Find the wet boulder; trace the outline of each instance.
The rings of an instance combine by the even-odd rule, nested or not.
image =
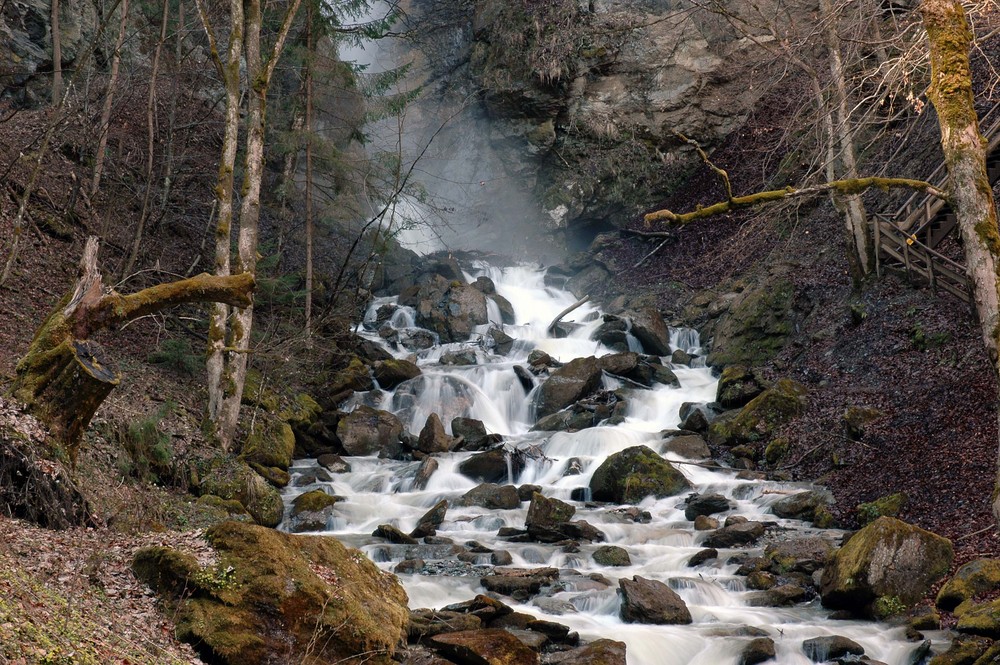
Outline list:
[[[592,557],[595,563],[604,566],[619,567],[631,565],[631,559],[626,549],[620,547],[608,545],[598,548],[594,553]]]
[[[688,459],[701,460],[711,458],[711,452],[704,438],[699,435],[693,434],[682,434],[670,436],[665,442],[662,447],[662,452],[669,453]]]
[[[585,358],[578,358],[555,370],[537,391],[536,406],[539,417],[550,415],[568,406],[594,392],[601,386],[602,370],[596,358],[592,356]]]
[[[425,292],[417,305],[416,324],[438,334],[443,342],[459,342],[466,341],[474,331],[476,326],[488,323],[486,296],[479,290],[469,285],[452,282],[446,285],[437,283]],[[437,292],[445,286],[444,293],[439,296]]]
[[[626,643],[607,639],[600,639],[573,650],[561,653],[558,661],[559,665],[626,665]]]
[[[761,591],[756,592],[748,597],[747,602],[750,606],[763,607],[780,607],[793,605],[804,601],[809,598],[809,592],[801,586],[796,584],[783,584]]]
[[[373,389],[374,385],[369,368],[361,359],[355,356],[351,358],[347,366],[339,370],[335,373],[326,387],[327,394],[333,396],[344,395],[348,396],[355,391],[362,392]]]
[[[458,465],[458,471],[464,475],[473,479],[485,482],[506,482],[510,473],[515,478],[524,470],[524,458],[515,451],[509,451],[502,448],[498,448],[485,452],[476,454]]]
[[[702,544],[706,547],[719,548],[729,548],[750,545],[756,542],[766,532],[765,524],[754,521],[748,521],[726,526],[708,535]]]
[[[391,390],[397,387],[401,383],[421,375],[421,371],[418,366],[414,363],[404,359],[394,359],[376,362],[373,367],[373,374],[380,387],[385,390]]]
[[[359,456],[387,453],[391,455],[400,445],[400,437],[404,431],[402,424],[396,416],[391,413],[362,405],[341,418],[337,427],[337,435],[348,455]]]
[[[603,317],[603,322],[593,334],[591,338],[595,340],[617,352],[624,352],[628,351],[628,322],[620,317],[606,313]]]
[[[574,522],[570,521],[576,510],[573,506],[557,499],[547,498],[536,492],[532,496],[526,517],[525,526],[529,537],[540,542],[558,542],[566,540],[604,541],[604,534],[585,521]]]
[[[559,571],[555,568],[536,568],[532,569],[512,568],[494,568],[494,574],[483,577],[479,582],[489,591],[501,594],[522,601],[540,593],[542,589],[553,585],[559,577]]]
[[[432,457],[426,457],[420,464],[411,487],[412,491],[421,491],[425,489],[432,475],[436,472],[439,467],[438,461]]]
[[[700,515],[710,515],[728,511],[734,506],[727,498],[719,494],[714,493],[712,494],[695,494],[691,496],[686,500],[685,514],[685,519],[693,521]]]
[[[512,633],[501,629],[486,629],[484,630],[470,630],[441,634],[431,637],[427,642],[432,648],[451,661],[458,663],[493,665],[536,665],[539,661],[537,653],[527,646]]]
[[[348,473],[352,470],[350,464],[344,460],[341,456],[329,453],[321,455],[317,458],[317,464],[330,473]],[[333,480],[328,474],[325,480]]]
[[[894,598],[905,605],[912,605],[922,598],[934,583],[948,571],[953,557],[953,548],[950,541],[930,532],[892,518],[882,517],[853,535],[843,547],[836,552],[824,570],[821,582],[822,603],[826,608],[856,611],[871,607],[879,598]]]
[[[439,416],[435,413],[431,413],[428,417],[419,435],[416,446],[417,451],[429,454],[448,452],[454,440],[446,432]]]
[[[631,322],[630,332],[642,345],[646,353],[657,356],[665,356],[670,355],[670,334],[667,326],[659,312],[655,308],[649,307],[637,311],[629,312],[629,318]]]
[[[834,549],[828,540],[818,537],[806,537],[779,541],[768,545],[765,549],[765,557],[770,561],[769,569],[776,574],[801,573],[810,575],[825,566]]]
[[[464,366],[470,366],[478,364],[478,359],[475,350],[471,349],[463,349],[463,350],[448,352],[442,354],[439,361],[441,365]]]
[[[739,665],[756,665],[775,658],[776,654],[774,640],[768,637],[758,637],[751,640],[743,649],[740,654]]]
[[[469,451],[482,450],[502,440],[500,436],[488,434],[482,421],[465,417],[452,418],[451,425],[452,434],[461,441],[456,443],[457,449]]]
[[[487,332],[492,342],[492,348],[495,353],[501,355],[507,355],[511,351],[515,339],[502,330],[496,328],[492,328]]]
[[[771,506],[772,511],[776,516],[787,519],[812,520],[815,516],[817,508],[826,508],[833,504],[833,495],[826,489],[816,489],[797,493],[781,499]]]
[[[849,655],[859,656],[864,655],[864,648],[849,638],[837,635],[823,636],[805,640],[802,645],[803,651],[808,658],[814,662],[826,662],[839,659]]]
[[[977,559],[966,564],[959,568],[955,575],[942,587],[936,598],[935,604],[940,609],[946,611],[952,611],[961,603],[978,595],[992,592],[1000,588],[1000,559]]]
[[[501,318],[500,324],[513,325],[516,323],[516,315],[513,305],[505,297],[498,294],[490,295],[490,298],[496,305],[500,312]]]
[[[594,473],[590,485],[593,500],[616,503],[638,503],[647,496],[662,498],[676,495],[691,489],[690,484],[681,473],[654,451],[645,446],[634,446],[608,457]]]
[[[519,507],[521,502],[515,487],[511,485],[499,485],[491,483],[484,483],[472,489],[455,501],[455,505],[460,507],[471,506],[478,506],[490,509],[513,509]]]
[[[427,536],[432,536],[436,534],[436,530],[443,522],[448,509],[448,500],[441,500],[429,510],[418,520],[417,525],[410,534],[412,538],[423,538]]]
[[[598,364],[603,371],[613,375],[629,378],[638,369],[640,360],[639,354],[632,352],[625,352],[606,355],[598,358]]]
[[[311,658],[318,662],[343,662],[361,653],[379,652],[389,659],[406,635],[409,613],[406,594],[394,576],[382,572],[360,552],[346,548],[334,538],[289,535],[272,529],[226,521],[207,530],[206,539],[221,563],[200,565],[194,555],[170,547],[149,547],[138,550],[131,566],[136,576],[158,592],[176,625],[177,638],[196,646],[206,661],[228,665],[262,665],[273,661],[275,653],[299,663]]]
[[[958,621],[955,629],[962,633],[996,639],[1000,638],[1000,600],[993,601],[979,604],[967,603],[955,609],[958,614]]]
[[[706,562],[717,558],[719,553],[717,549],[713,548],[706,548],[694,554],[687,562],[687,567],[696,567]]]
[[[373,532],[371,536],[385,539],[391,543],[403,545],[417,545],[418,541],[414,538],[404,533],[394,526],[389,524],[380,524]]]
[[[621,601],[620,615],[622,620],[627,623],[665,624],[692,624],[692,617],[684,601],[666,583],[635,576],[631,580],[623,579],[619,581]]]
[[[308,531],[324,531],[334,511],[334,505],[343,499],[341,497],[333,496],[321,490],[313,490],[299,495],[293,501],[289,515],[288,530],[293,533],[300,533]]]
[[[686,402],[681,405],[679,412],[682,430],[698,433],[706,433],[710,425],[719,415],[718,407],[712,403],[703,403]]]
[[[533,374],[527,369],[520,365],[516,365],[513,369],[514,374],[526,394],[535,388],[536,381]]]

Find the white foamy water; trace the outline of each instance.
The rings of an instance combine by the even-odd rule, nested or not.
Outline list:
[[[381,406],[396,413],[410,432],[419,432],[430,412],[439,414],[446,427],[458,416],[482,419],[488,432],[504,435],[504,446],[535,451],[513,484],[539,484],[544,494],[576,505],[575,519],[587,521],[606,534],[607,542],[627,549],[632,562],[628,567],[610,568],[593,563],[592,554],[603,543],[581,544],[579,552],[564,552],[560,546],[535,543],[513,543],[497,538],[500,527],[524,528],[527,503],[515,510],[489,510],[476,507],[450,508],[437,534],[459,544],[474,540],[492,549],[509,551],[516,567],[554,566],[562,569],[563,589],[549,599],[520,603],[503,598],[519,611],[568,625],[585,639],[609,638],[626,642],[629,665],[736,665],[750,637],[725,636],[742,627],[760,628],[775,641],[778,665],[805,665],[811,662],[802,651],[803,640],[826,635],[843,635],[864,646],[868,658],[892,665],[908,665],[918,645],[906,641],[903,628],[862,621],[830,621],[818,600],[788,608],[751,607],[747,601],[751,593],[728,559],[741,550],[721,550],[718,559],[692,569],[686,565],[706,536],[684,517],[683,495],[659,500],[649,497],[638,506],[652,515],[648,524],[625,521],[613,505],[588,505],[574,500],[607,456],[639,444],[661,451],[664,430],[678,428],[681,403],[714,401],[718,382],[701,362],[673,368],[681,387],[627,388],[628,408],[622,425],[603,425],[576,432],[533,432],[532,393],[524,389],[513,371],[537,348],[564,362],[579,357],[613,353],[590,337],[602,323],[600,311],[589,302],[566,317],[582,324],[565,339],[552,338],[545,331],[555,316],[577,300],[570,293],[544,285],[544,271],[528,266],[499,269],[481,265],[470,277],[490,276],[499,293],[514,305],[516,323],[502,327],[516,341],[509,356],[494,355],[474,337],[468,344],[448,344],[415,353],[424,374],[383,395]],[[394,546],[370,535],[379,524],[389,523],[408,533],[427,510],[443,498],[453,502],[478,484],[456,470],[472,453],[436,454],[440,466],[422,491],[411,487],[420,463],[368,458],[346,458],[353,471],[335,475],[332,482],[287,490],[286,499],[318,486],[343,497],[325,533],[364,550],[382,569],[391,570],[402,559],[418,557],[428,561],[453,558],[447,545]],[[806,485],[737,479],[735,471],[707,469],[666,453],[699,493],[720,493],[736,506],[725,514],[779,522],[790,538],[819,533],[801,522],[777,519],[769,510],[774,501]],[[694,621],[690,626],[626,624],[619,617],[618,580],[638,575],[667,583],[686,601]],[[412,608],[441,606],[470,599],[485,590],[479,583],[483,568],[458,575],[400,575]],[[672,330],[672,345],[694,354],[702,352],[696,331]],[[476,366],[441,366],[442,352],[475,349]],[[399,308],[389,320],[395,329],[412,330],[415,323],[412,308]],[[384,297],[372,304],[365,320],[374,322],[378,307],[396,302]],[[614,584],[607,589],[585,577],[598,572]],[[299,460],[292,476],[314,466],[314,460]],[[605,376],[605,388],[624,387],[621,380]],[[390,349],[398,358],[412,355],[402,347]],[[630,349],[639,344],[629,335]],[[488,554],[475,563],[488,564]]]

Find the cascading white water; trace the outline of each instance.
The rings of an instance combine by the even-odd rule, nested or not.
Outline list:
[[[599,545],[582,544],[577,552],[566,552],[557,545],[508,542],[497,537],[498,528],[525,526],[526,504],[512,511],[452,506],[437,534],[460,544],[475,540],[489,548],[510,552],[514,566],[573,568],[562,576],[563,590],[550,597],[520,605],[506,598],[517,610],[568,625],[585,639],[610,638],[627,642],[630,665],[736,665],[749,638],[732,637],[733,630],[747,625],[762,629],[775,641],[777,664],[804,665],[811,662],[802,651],[803,640],[826,635],[843,635],[861,644],[869,658],[892,665],[908,665],[917,645],[905,641],[904,628],[859,621],[830,621],[818,601],[789,608],[752,607],[737,564],[726,562],[736,550],[722,550],[716,562],[690,569],[686,561],[699,550],[706,533],[695,531],[684,515],[683,496],[662,499],[646,498],[639,506],[653,517],[648,524],[623,520],[616,508],[573,501],[574,490],[587,487],[596,468],[611,454],[639,444],[660,450],[661,431],[678,427],[681,403],[713,401],[717,386],[709,368],[673,367],[681,386],[630,391],[625,422],[616,426],[599,426],[571,433],[532,432],[531,399],[513,373],[533,349],[541,349],[561,361],[613,352],[590,338],[601,322],[598,309],[588,303],[571,315],[584,324],[562,340],[545,333],[550,320],[575,300],[571,293],[545,286],[543,272],[533,267],[493,268],[483,265],[471,278],[485,273],[514,307],[517,323],[503,327],[517,342],[508,356],[494,356],[476,345],[477,366],[440,366],[442,352],[468,348],[470,344],[451,344],[420,351],[415,356],[424,373],[383,396],[381,406],[397,413],[409,431],[419,431],[430,412],[438,413],[446,426],[455,415],[481,419],[489,431],[504,435],[507,448],[534,446],[544,455],[529,460],[514,484],[540,484],[545,495],[574,503],[578,514],[606,534],[607,542],[627,549],[632,564],[615,569],[596,564],[590,555]],[[386,570],[413,553],[413,546],[391,546],[369,534],[380,524],[389,523],[408,533],[427,510],[443,498],[452,501],[478,484],[456,470],[472,453],[438,454],[439,467],[422,490],[411,489],[419,463],[370,458],[347,458],[353,471],[335,475],[332,482],[289,489],[285,499],[318,486],[343,497],[325,533],[360,548]],[[803,485],[738,479],[736,472],[711,470],[666,453],[699,493],[721,493],[737,507],[724,515],[737,514],[753,520],[775,521],[790,531],[789,537],[817,534],[817,530],[795,520],[779,520],[769,509],[776,498]],[[616,589],[593,584],[585,575],[597,572],[614,581],[636,575],[668,583],[686,602],[693,618],[692,625],[670,626],[622,623]],[[478,581],[488,566],[488,558],[481,561],[486,567],[447,568],[449,575],[401,574],[412,608],[445,606],[484,593]],[[672,343],[690,353],[700,353],[700,343],[694,330],[673,330]],[[413,327],[413,312],[400,308],[391,319],[393,326]],[[421,545],[420,557],[431,560],[437,546],[443,558],[449,556],[447,546]],[[365,318],[374,322],[378,308],[394,299],[378,299]],[[299,460],[292,473],[314,467],[315,460]],[[617,387],[617,379],[605,376],[605,388]],[[571,458],[578,467],[576,474],[566,474]],[[398,356],[410,355],[406,350],[392,350]]]

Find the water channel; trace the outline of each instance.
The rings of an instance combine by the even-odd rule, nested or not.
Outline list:
[[[559,591],[520,603],[503,598],[519,611],[568,625],[585,640],[609,638],[626,642],[629,665],[737,664],[749,639],[745,626],[763,630],[775,643],[777,664],[795,665],[813,662],[803,653],[802,641],[824,635],[843,635],[862,645],[868,658],[891,665],[911,664],[919,644],[906,641],[903,627],[863,621],[831,621],[818,599],[791,607],[755,607],[748,601],[754,596],[730,559],[748,549],[721,550],[719,557],[693,568],[687,565],[707,535],[684,517],[684,495],[657,500],[649,496],[637,506],[652,516],[645,524],[624,518],[619,506],[587,503],[585,490],[595,470],[609,455],[640,444],[663,453],[664,431],[678,428],[682,403],[714,401],[718,384],[710,369],[698,366],[699,340],[693,330],[672,330],[672,344],[696,356],[691,366],[672,366],[681,386],[629,390],[624,422],[615,426],[599,426],[572,432],[534,432],[533,393],[526,390],[514,372],[536,348],[563,362],[613,352],[590,338],[601,323],[600,310],[587,303],[567,317],[581,323],[567,338],[554,338],[545,331],[554,317],[576,299],[568,292],[545,284],[545,271],[529,265],[499,269],[478,263],[466,279],[487,275],[515,309],[516,324],[502,327],[516,341],[507,356],[496,354],[480,341],[489,326],[483,326],[468,343],[437,345],[414,354],[402,348],[389,349],[395,356],[414,358],[424,373],[393,390],[356,394],[347,407],[365,403],[394,412],[410,432],[419,432],[432,411],[447,425],[456,415],[480,419],[489,432],[503,435],[505,448],[532,451],[522,472],[508,479],[512,485],[538,484],[544,495],[572,503],[577,509],[575,519],[584,519],[607,535],[607,542],[627,549],[632,565],[614,568],[597,565],[590,556],[600,544],[582,544],[577,551],[538,542],[513,543],[497,536],[502,527],[524,528],[528,502],[511,511],[454,506],[455,500],[480,483],[459,473],[456,467],[474,453],[459,452],[436,455],[439,465],[423,489],[412,488],[419,463],[369,457],[348,457],[352,471],[334,476],[332,482],[289,488],[285,499],[317,487],[347,499],[337,504],[326,533],[362,550],[382,568],[391,572],[402,559],[420,556],[427,565],[417,573],[400,575],[412,608],[438,608],[485,593],[479,579],[492,569],[489,553],[472,562],[459,562],[450,554],[435,562],[435,547],[392,545],[370,534],[386,522],[408,533],[427,510],[444,498],[452,505],[436,534],[462,545],[473,540],[491,550],[506,551],[515,567],[556,567],[562,571]],[[699,493],[722,493],[735,507],[717,518],[735,515],[776,524],[768,538],[790,538],[819,534],[837,538],[840,533],[818,530],[800,521],[778,519],[769,509],[775,501],[804,485],[737,478],[737,470],[712,470],[666,452]],[[685,600],[694,621],[689,625],[651,625],[622,622],[617,580],[636,575],[665,582]],[[442,353],[472,349],[476,356],[475,366],[442,365]],[[400,306],[392,316],[391,325],[404,333],[413,329],[413,310]],[[395,298],[380,298],[371,304],[366,319],[372,323],[380,306],[395,303]],[[620,380],[605,373],[603,388],[612,390],[625,387]],[[298,460],[293,475],[315,467],[315,460]],[[940,633],[931,633],[937,651],[945,646]],[[593,581],[595,572],[611,581],[610,587]],[[373,331],[361,333],[383,343]],[[491,319],[501,320],[494,306]]]

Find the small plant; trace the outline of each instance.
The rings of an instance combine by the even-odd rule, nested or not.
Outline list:
[[[210,568],[203,568],[193,575],[192,581],[197,585],[202,588],[209,591],[218,592],[232,589],[236,584],[236,569],[231,565],[223,566],[222,563]]]
[[[119,427],[119,435],[123,446],[131,459],[131,465],[120,464],[120,469],[130,471],[133,476],[142,481],[164,482],[172,476],[174,455],[170,434],[161,430],[160,423],[176,406],[168,401],[153,414],[128,424],[123,434]]]
[[[902,614],[907,610],[907,607],[898,596],[880,596],[875,602],[872,609],[874,616],[879,619],[885,619]]]
[[[157,350],[147,355],[147,361],[164,367],[188,376],[192,376],[199,371],[203,364],[201,358],[193,352],[190,342],[186,339],[167,339],[160,344]]]

